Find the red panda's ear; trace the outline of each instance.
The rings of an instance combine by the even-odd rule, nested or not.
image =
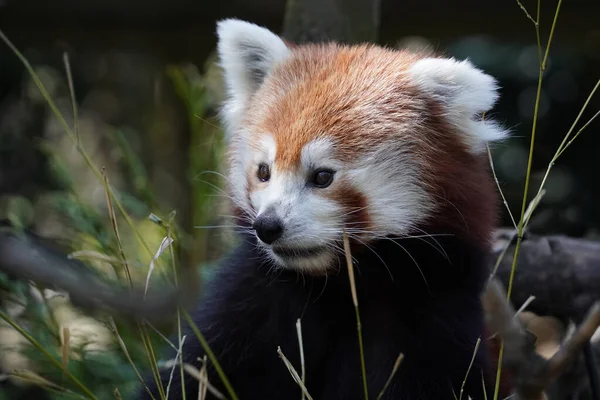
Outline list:
[[[291,52],[281,38],[265,28],[251,23],[235,19],[227,19],[217,22],[217,32],[218,40],[217,49],[220,60],[220,64],[223,69],[228,101],[226,115],[228,110],[234,114],[244,109],[249,97],[255,92],[274,66],[285,59]],[[231,115],[226,118],[235,118]]]
[[[474,66],[469,60],[460,61],[450,58],[424,58],[414,63],[409,70],[412,81],[426,94],[443,104],[449,121],[463,132],[467,142],[475,152],[485,150],[485,142],[494,141],[504,139],[509,133],[491,121],[481,119],[481,114],[490,111],[498,99],[498,85],[495,79]]]

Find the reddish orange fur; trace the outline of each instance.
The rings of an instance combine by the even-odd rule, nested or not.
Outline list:
[[[493,183],[485,170],[485,157],[470,154],[458,131],[444,119],[442,106],[416,88],[406,70],[420,58],[435,56],[429,53],[415,54],[410,52],[394,51],[368,45],[353,47],[328,44],[299,46],[293,49],[291,57],[272,71],[272,79],[266,82],[254,96],[244,122],[249,131],[273,135],[278,149],[275,162],[279,169],[292,170],[298,167],[302,149],[306,144],[320,136],[332,137],[338,145],[334,155],[342,161],[349,161],[360,151],[383,145],[389,140],[391,132],[402,132],[397,140],[406,140],[406,146],[411,146],[418,159],[422,181],[436,205],[434,213],[422,228],[431,233],[451,228],[471,243],[488,246],[497,210]]]

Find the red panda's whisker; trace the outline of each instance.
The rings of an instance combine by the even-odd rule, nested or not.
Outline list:
[[[426,278],[422,270],[416,260],[410,253],[410,252],[399,243],[395,241],[392,241],[392,243],[393,243],[402,249],[412,260],[419,271],[427,287],[429,288],[429,286]]]
[[[238,226],[236,225],[206,225],[202,226],[194,226],[194,229],[210,229],[229,228],[238,228]]]
[[[383,259],[373,248],[363,241],[356,237],[352,238],[362,244],[368,249],[382,262],[391,278],[393,282],[394,281],[394,277],[391,271]]]
[[[428,236],[437,244],[442,253],[448,261],[449,259],[448,255],[443,248],[443,247],[434,237],[430,235],[422,229],[418,228],[419,227],[414,227],[414,229],[419,231]],[[436,246],[431,245],[434,247]]]
[[[245,208],[240,202],[220,187],[211,182],[205,180],[199,179],[194,179],[199,182],[204,183],[216,190],[217,190],[217,194],[219,194],[229,199],[236,205],[242,208]]]
[[[368,206],[366,206],[362,207],[356,208],[352,210],[345,213],[341,214],[342,218],[344,216],[352,215],[351,214],[362,211],[368,208]]]
[[[197,174],[197,175],[194,179],[199,176],[201,175],[208,174],[213,174],[218,176],[224,179],[229,183],[231,183],[231,180],[225,175],[217,171],[211,170],[206,170]]]
[[[239,215],[221,214],[217,214],[218,217],[226,218],[230,218],[234,220],[247,223],[252,226],[253,220],[245,214]]]

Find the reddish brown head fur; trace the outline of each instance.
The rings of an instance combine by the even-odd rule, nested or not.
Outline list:
[[[308,238],[301,246],[319,246],[339,239],[342,227],[368,240],[388,235],[433,234],[453,234],[484,249],[489,245],[497,211],[495,190],[485,159],[485,142],[503,138],[504,132],[492,123],[476,118],[478,114],[491,108],[497,96],[495,81],[470,64],[429,54],[392,50],[370,45],[344,46],[335,44],[288,46],[276,36],[255,26],[240,25],[243,35],[221,43],[220,49],[231,97],[223,115],[231,132],[231,173],[234,198],[253,218],[269,210],[283,220],[290,232],[279,240],[287,246],[299,235]],[[310,186],[313,175],[323,168],[334,173],[333,182],[325,188]],[[270,167],[270,182],[260,182],[255,174],[259,165]]]

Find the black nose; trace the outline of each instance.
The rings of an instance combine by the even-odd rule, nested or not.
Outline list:
[[[283,224],[281,220],[275,213],[275,211],[267,210],[257,217],[257,218],[253,224],[253,228],[254,228],[260,240],[268,244],[272,243],[281,237],[283,233]]]

